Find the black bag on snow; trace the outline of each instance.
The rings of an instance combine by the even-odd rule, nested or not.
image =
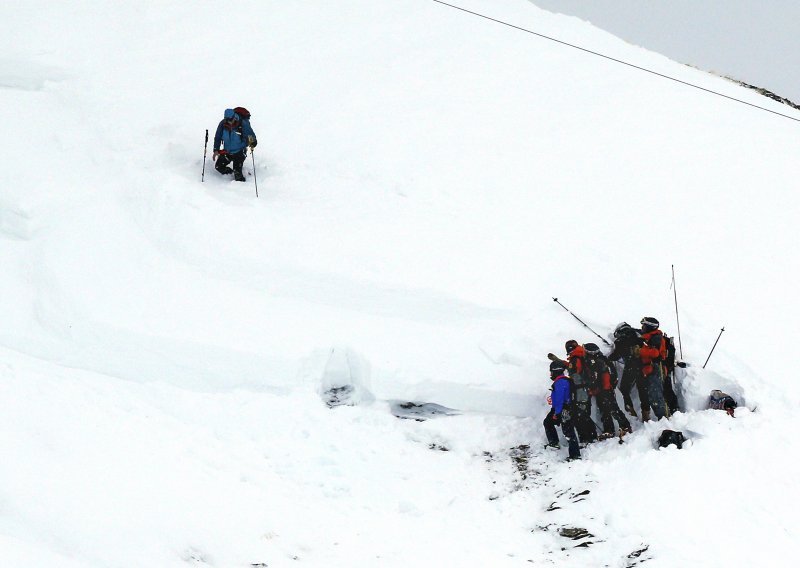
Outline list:
[[[682,449],[682,444],[686,439],[683,434],[679,431],[667,430],[663,430],[659,437],[658,442],[659,447],[667,447],[674,444],[678,449]]]

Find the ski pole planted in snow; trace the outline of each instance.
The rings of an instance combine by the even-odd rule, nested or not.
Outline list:
[[[608,346],[612,346],[606,339],[601,336],[591,328],[577,316],[572,312],[565,306],[554,297],[553,300],[557,303],[585,327],[591,331],[596,336],[604,342]]]
[[[682,349],[682,345],[680,327],[678,311],[678,307],[676,287],[675,276],[674,265],[672,265],[672,279],[671,288],[673,289],[676,314],[676,318],[678,334],[680,354],[680,358],[683,359]]]
[[[256,169],[254,158],[254,150],[255,149],[251,148],[251,155],[253,163],[253,174],[254,178],[255,188],[256,197],[258,198],[257,182],[257,178]]]
[[[702,368],[704,369],[710,358],[713,353],[714,349],[715,349],[720,338],[722,334],[725,330],[724,326],[720,332],[713,346],[712,347],[711,351]]]
[[[204,157],[203,163],[203,167],[201,179],[201,182],[204,182],[204,173],[206,161],[207,151],[207,146],[209,135],[208,129],[206,129],[205,136]]]

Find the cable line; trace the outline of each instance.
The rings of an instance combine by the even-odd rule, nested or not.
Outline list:
[[[439,0],[432,0],[432,1],[451,8],[497,23],[576,49],[614,62],[670,80],[691,87],[734,101],[795,121],[800,122],[800,118],[785,114],[706,88],[652,70],[587,49],[549,36],[476,12]]]

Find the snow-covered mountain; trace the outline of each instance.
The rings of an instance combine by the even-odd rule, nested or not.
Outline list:
[[[797,443],[792,429],[800,390],[792,374],[795,333],[797,123],[426,0],[246,1],[231,5],[144,0],[139,2],[24,3],[3,10],[0,92],[7,116],[0,188],[0,378],[0,565],[14,567],[333,566],[790,566],[797,534]],[[656,316],[669,334],[677,333],[670,271],[676,269],[684,361],[680,394],[686,410],[666,422],[638,424],[623,446],[611,441],[590,446],[580,463],[563,463],[564,455],[542,451],[548,351],[561,352],[565,339],[598,340],[551,299],[558,299],[605,337],[619,321]],[[755,93],[625,43],[584,23],[538,9],[526,0],[459,0],[458,5],[781,113],[792,111]],[[219,176],[208,159],[202,184],[204,130],[214,131],[225,107],[250,108],[259,142],[245,185]],[[734,418],[702,408],[711,388],[725,389],[743,402]],[[655,451],[653,440],[667,427],[688,433],[687,447]],[[431,403],[444,412],[423,421],[397,419],[420,408],[406,403]],[[330,388],[342,388],[352,405],[331,406]],[[702,366],[721,327],[727,329],[705,371]]]
[[[768,2],[758,2],[754,0],[672,0],[668,3],[654,0],[532,0],[539,8],[579,17],[632,43],[663,54],[675,60],[771,90],[792,101],[800,101],[800,80],[794,70],[800,65],[800,58],[795,23],[800,20],[800,5],[792,0],[772,0]]]

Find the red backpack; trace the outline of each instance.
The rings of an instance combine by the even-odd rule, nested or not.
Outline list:
[[[239,116],[241,120],[249,120],[251,116],[251,114],[246,108],[242,107],[236,107],[232,110]]]

